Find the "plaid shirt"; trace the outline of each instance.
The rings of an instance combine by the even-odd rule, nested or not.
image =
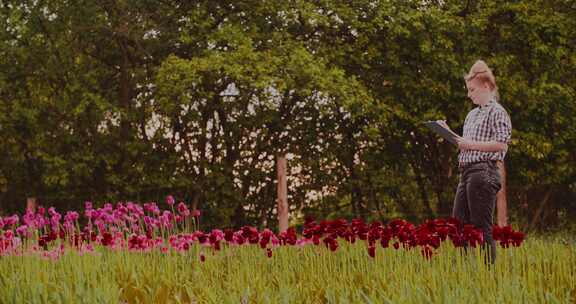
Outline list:
[[[463,137],[470,140],[482,142],[495,141],[506,143],[510,142],[512,126],[510,118],[504,108],[497,101],[491,101],[487,104],[476,108],[469,112],[465,120],[463,131]],[[458,160],[461,166],[471,163],[489,160],[504,160],[507,151],[491,152],[486,152],[475,150],[463,150],[459,153]]]

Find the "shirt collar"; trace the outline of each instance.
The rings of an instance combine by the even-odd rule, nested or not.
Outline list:
[[[480,109],[483,110],[487,109],[493,105],[494,105],[496,101],[494,100],[496,99],[491,99],[487,104],[479,106]]]

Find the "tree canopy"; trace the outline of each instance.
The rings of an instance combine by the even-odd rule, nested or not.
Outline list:
[[[173,1],[123,0],[118,1],[0,0],[0,213],[21,211],[26,197],[37,197],[41,204],[78,209],[86,199],[100,204],[119,201],[161,201],[169,193],[203,211],[207,226],[275,225],[275,160],[278,155],[289,156],[289,201],[294,225],[306,215],[387,220],[396,216],[416,220],[450,215],[457,178],[455,148],[437,138],[422,125],[423,120],[445,119],[453,129],[460,130],[472,103],[467,99],[463,76],[476,59],[484,59],[494,70],[503,106],[509,111],[513,125],[512,141],[507,158],[509,198],[513,221],[530,228],[566,227],[576,216],[576,6],[572,0],[532,1],[411,1],[383,0],[333,1],[313,0]]]

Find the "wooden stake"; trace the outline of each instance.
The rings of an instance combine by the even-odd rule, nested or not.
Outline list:
[[[28,197],[26,201],[26,209],[27,211],[30,210],[34,213],[36,212],[36,198],[32,197]]]
[[[279,226],[279,232],[285,232],[288,228],[288,220],[289,214],[288,214],[287,189],[287,174],[286,176],[287,161],[285,155],[278,155],[277,158],[277,206]]]

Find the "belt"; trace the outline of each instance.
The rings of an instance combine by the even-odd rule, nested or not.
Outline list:
[[[496,165],[497,160],[483,160],[485,161],[480,161],[468,163],[459,163],[458,166],[458,171],[461,172],[473,166],[484,163],[491,163],[495,165]]]

